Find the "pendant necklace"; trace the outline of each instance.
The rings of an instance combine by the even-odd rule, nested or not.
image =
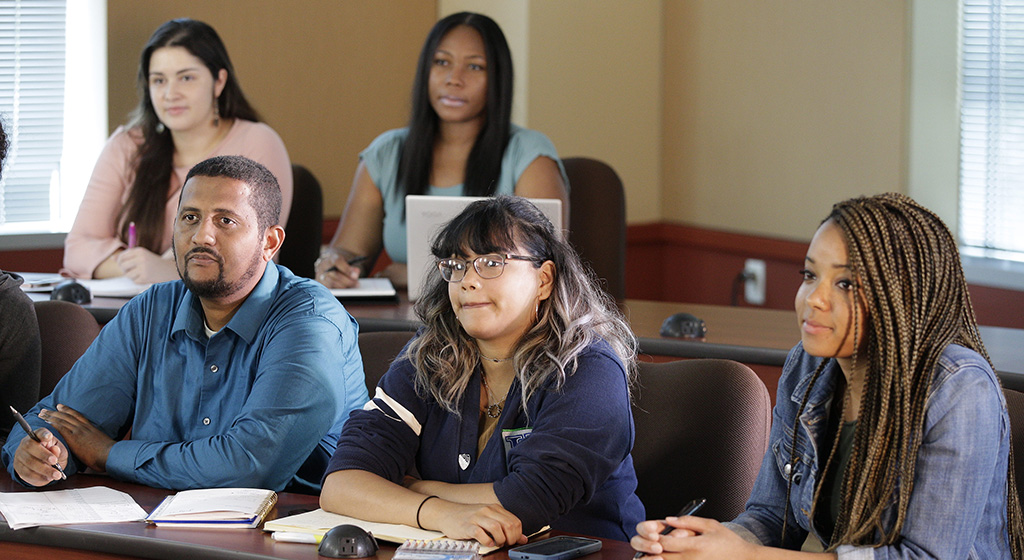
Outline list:
[[[491,418],[499,418],[501,414],[506,399],[503,398],[498,402],[494,404],[489,404],[495,400],[493,395],[486,381],[486,375],[481,371],[481,381],[488,397],[488,405],[485,409],[487,416]]]

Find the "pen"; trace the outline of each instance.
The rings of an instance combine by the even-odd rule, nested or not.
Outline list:
[[[137,237],[136,226],[134,222],[130,222],[128,226],[128,248],[133,248],[137,246]]]
[[[323,537],[320,535],[305,533],[277,531],[272,533],[272,537],[275,541],[282,542],[296,543],[313,544],[319,544]]]
[[[692,501],[682,508],[676,517],[680,517],[694,514],[706,503],[706,499],[702,498],[699,498]],[[671,533],[674,528],[667,525],[663,531],[659,534],[664,535]],[[634,560],[642,558],[647,554],[641,552],[637,552],[634,557]]]
[[[31,438],[35,441],[41,443],[40,439],[34,432],[31,427],[19,412],[11,406],[9,406],[10,409],[18,423]],[[52,466],[60,472],[63,480],[68,479],[64,471],[59,464],[53,464]]]
[[[366,256],[359,256],[346,261],[348,265],[353,266],[361,263],[367,260],[369,258]],[[329,272],[333,271],[337,272],[341,272],[336,266],[332,266],[326,271]]]

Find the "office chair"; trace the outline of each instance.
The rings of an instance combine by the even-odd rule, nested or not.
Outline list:
[[[411,331],[378,331],[376,332],[361,332],[358,336],[358,343],[363,363],[363,367],[367,389],[372,399],[378,382],[387,371],[393,361],[415,334]]]
[[[293,197],[287,225],[285,239],[279,253],[278,262],[300,277],[314,278],[314,264],[319,255],[322,239],[323,217],[323,202],[321,184],[308,169],[298,164],[293,164]]]
[[[91,313],[79,305],[64,301],[47,300],[34,302],[41,340],[42,356],[39,398],[47,397],[63,376],[86,350],[98,334],[101,328]]]
[[[696,498],[707,498],[707,503],[698,515],[724,521],[730,520],[743,511],[768,446],[771,417],[771,402],[765,385],[750,368],[737,362],[713,359],[696,359],[659,363],[639,363],[639,386],[634,403],[634,415],[636,435],[632,454],[638,480],[637,494],[645,506],[648,520],[676,514],[683,505]]]
[[[1020,500],[1024,505],[1024,393],[1003,387],[1003,391],[1006,401],[1008,414],[1010,422],[1011,444],[1015,463],[1014,470],[1018,493]]]
[[[570,184],[569,195],[570,216],[569,240],[585,262],[589,263],[599,278],[603,279],[603,286],[614,299],[621,300],[626,297],[625,282],[626,224],[624,189],[620,178],[610,166],[598,160],[582,157],[573,157],[562,160]]]

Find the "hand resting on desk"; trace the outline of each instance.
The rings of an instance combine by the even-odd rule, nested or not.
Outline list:
[[[637,534],[632,538],[630,543],[635,550],[646,554],[645,560],[663,560],[679,556],[671,553],[685,553],[685,559],[751,558],[765,551],[744,540],[727,527],[715,520],[692,516],[683,516],[657,520],[644,521],[637,525]],[[660,533],[667,525],[675,528],[665,536]]]
[[[13,460],[15,470],[22,480],[32,486],[43,486],[61,478],[61,472],[52,466],[59,465],[63,468],[67,466],[68,458],[68,452],[64,445],[48,430],[44,428],[39,428],[34,431],[41,441],[37,442],[27,435],[21,441],[15,453]]]

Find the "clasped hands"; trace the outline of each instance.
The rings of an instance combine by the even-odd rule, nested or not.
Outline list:
[[[63,438],[71,452],[86,466],[98,472],[104,472],[109,451],[115,442],[78,412],[58,403],[56,411],[43,409],[38,416],[52,426]],[[15,453],[14,462],[15,470],[22,480],[33,486],[42,486],[60,478],[60,472],[53,468],[54,463],[66,467],[68,460],[68,448],[47,429],[41,428],[34,431],[42,442],[35,442],[29,435],[24,437]]]
[[[727,527],[712,519],[690,516],[669,517],[664,520],[643,521],[637,525],[637,534],[631,539],[630,544],[634,549],[647,555],[643,560],[656,560],[672,558],[697,559],[717,559],[726,558],[735,559],[758,558],[759,547],[744,540]],[[660,534],[667,526],[674,529],[667,534]]]

